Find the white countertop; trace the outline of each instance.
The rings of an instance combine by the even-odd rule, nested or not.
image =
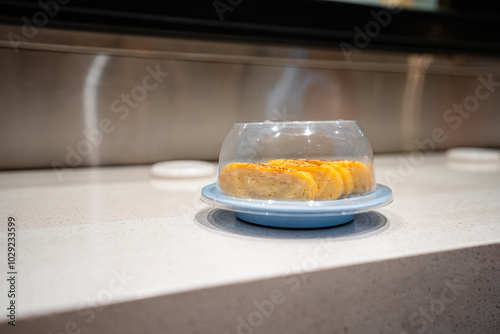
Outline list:
[[[269,229],[235,221],[232,214],[211,209],[199,200],[201,187],[214,181],[210,178],[179,181],[152,179],[149,174],[150,166],[76,169],[64,174],[62,183],[52,170],[5,172],[0,174],[1,237],[3,246],[6,236],[6,222],[9,216],[15,217],[17,229],[18,317],[24,318],[116,302],[287,275],[294,273],[371,262],[476,246],[500,243],[500,168],[491,165],[449,164],[443,155],[435,154],[424,158],[423,166],[412,167],[408,155],[377,156],[375,163],[377,182],[390,186],[395,194],[393,203],[372,213],[356,216],[354,222],[335,228],[301,231]],[[1,250],[0,268],[6,268],[6,252]],[[1,296],[7,290],[6,281],[1,279]]]

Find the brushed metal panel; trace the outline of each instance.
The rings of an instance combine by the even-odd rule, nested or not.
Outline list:
[[[3,127],[12,133],[2,132],[2,140],[8,144],[2,146],[2,168],[15,168],[19,166],[42,167],[49,166],[55,161],[65,165],[83,166],[88,165],[146,163],[166,159],[194,158],[205,159],[216,159],[221,142],[220,138],[236,119],[227,114],[235,100],[223,98],[225,94],[232,94],[234,78],[238,71],[223,69],[226,65],[214,64],[205,68],[204,72],[227,73],[213,78],[200,79],[200,64],[102,56],[65,54],[36,51],[19,56],[5,55],[0,52],[1,57],[15,73],[10,72],[1,88],[3,92],[10,89],[9,94],[2,93],[2,111]],[[137,88],[142,86],[144,78],[149,75],[147,68],[170,73],[157,87],[149,91]],[[90,77],[99,61],[104,62],[97,82],[93,82]],[[108,120],[104,132],[98,125],[104,120]],[[146,91],[148,96],[139,95],[140,91]],[[135,91],[137,99],[132,98]],[[155,82],[149,79],[151,85]]]
[[[375,152],[391,152],[415,150],[420,148],[441,149],[459,145],[476,146],[500,146],[500,92],[492,91],[467,118],[461,116],[460,125],[457,129],[457,114],[446,114],[448,109],[474,96],[480,81],[479,76],[500,82],[499,60],[474,57],[402,54],[383,54],[364,49],[359,59],[348,64],[339,50],[178,39],[50,30],[40,30],[40,34],[15,54],[6,41],[0,41],[0,63],[3,69],[0,85],[1,143],[0,152],[2,169],[140,164],[172,159],[195,159],[216,160],[224,136],[234,122],[261,120],[356,119],[363,126],[371,140]],[[431,137],[436,128],[442,128],[448,139],[433,146],[418,145]],[[4,32],[12,27],[0,25],[0,31]]]

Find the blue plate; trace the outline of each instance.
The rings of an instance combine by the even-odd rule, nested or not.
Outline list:
[[[214,182],[202,188],[202,201],[214,207],[235,212],[237,217],[248,222],[260,225],[284,228],[294,228],[298,229],[327,227],[339,225],[352,221],[354,214],[368,211],[391,203],[393,198],[391,189],[378,183],[375,190],[367,194],[350,196],[332,201],[293,201],[271,200],[241,198],[224,195]]]

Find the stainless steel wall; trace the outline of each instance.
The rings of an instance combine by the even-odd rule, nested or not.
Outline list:
[[[0,135],[0,169],[47,167],[74,167],[94,165],[140,164],[172,159],[197,159],[216,160],[224,136],[234,122],[265,120],[357,119],[366,131],[376,152],[390,152],[420,149],[442,149],[455,146],[500,146],[500,60],[478,56],[386,53],[363,49],[348,62],[340,50],[290,45],[276,45],[60,30],[40,29],[36,35],[25,42],[13,45],[8,33],[22,34],[20,26],[1,25],[0,30],[0,62],[1,66],[0,97],[1,130]]]

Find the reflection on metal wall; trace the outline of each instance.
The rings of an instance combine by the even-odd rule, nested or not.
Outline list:
[[[289,120],[356,119],[366,131],[376,152],[406,151],[416,149],[441,149],[459,145],[500,146],[500,60],[477,57],[379,53],[365,49],[352,62],[346,62],[340,50],[286,46],[278,46],[69,31],[40,30],[39,34],[14,52],[8,39],[0,40],[0,60],[2,67],[2,79],[0,85],[1,127],[0,168],[71,167],[95,165],[139,164],[171,159],[197,159],[216,160],[224,136],[234,122],[257,120]],[[15,26],[0,26],[0,38],[4,38]]]

